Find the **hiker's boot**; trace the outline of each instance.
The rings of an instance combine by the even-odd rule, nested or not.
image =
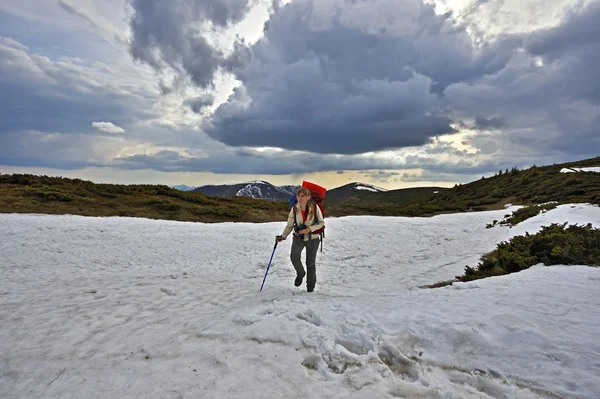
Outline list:
[[[295,278],[294,285],[297,287],[299,287],[302,283],[304,276],[305,275],[297,275],[296,280]]]

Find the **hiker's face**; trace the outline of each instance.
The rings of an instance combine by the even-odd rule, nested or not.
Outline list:
[[[306,205],[307,201],[308,201],[309,197],[302,193],[298,193],[297,196],[298,203],[303,206]]]

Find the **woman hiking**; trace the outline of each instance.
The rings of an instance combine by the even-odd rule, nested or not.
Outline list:
[[[297,201],[290,211],[286,227],[281,235],[276,236],[276,241],[279,242],[286,239],[289,234],[294,231],[290,257],[292,263],[296,271],[296,277],[294,284],[297,288],[301,285],[305,274],[307,277],[306,286],[308,292],[313,292],[316,282],[316,257],[320,241],[320,234],[310,234],[323,227],[324,221],[321,209],[311,201],[311,193],[308,188],[302,187],[297,191],[296,198]],[[301,260],[301,254],[304,248],[306,248],[306,273]]]

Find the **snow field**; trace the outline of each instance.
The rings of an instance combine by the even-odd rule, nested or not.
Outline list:
[[[276,236],[283,228],[284,222],[259,224],[200,224],[125,218],[89,218],[74,216],[0,215],[0,305],[0,390],[3,398],[198,398],[342,398],[596,398],[600,389],[600,345],[596,339],[600,330],[600,269],[581,266],[536,266],[521,273],[431,290],[417,287],[460,275],[465,265],[475,266],[479,257],[515,234],[533,233],[545,223],[567,221],[600,225],[599,208],[581,204],[556,208],[511,229],[501,225],[488,230],[484,226],[511,210],[421,218],[329,217],[323,251],[317,255],[317,286],[314,294],[293,286],[294,272],[289,260],[289,240],[278,244],[263,291],[259,290]]]

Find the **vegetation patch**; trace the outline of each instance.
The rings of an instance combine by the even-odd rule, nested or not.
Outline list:
[[[388,216],[431,216],[444,213],[471,212],[503,209],[506,204],[517,204],[526,206],[543,204],[555,201],[560,204],[569,203],[581,203],[600,204],[600,174],[596,172],[561,173],[562,168],[580,168],[600,166],[600,156],[575,162],[545,166],[535,166],[522,170],[515,167],[497,172],[495,176],[487,177],[465,184],[458,184],[452,188],[442,189],[435,193],[429,188],[424,190],[400,189],[366,196],[354,197],[349,201],[338,200],[333,196],[325,199],[325,205],[329,216],[341,216],[362,214]]]
[[[556,202],[553,202],[544,204],[528,206],[517,210],[513,212],[511,216],[507,218],[500,222],[500,224],[514,226],[523,221],[540,214],[556,208],[559,204]]]
[[[490,224],[486,225],[486,228],[490,228],[498,224],[503,225],[515,226],[519,223],[528,219],[536,216],[540,214],[556,208],[559,204],[556,202],[552,202],[544,204],[527,206],[519,209],[513,212],[512,215],[507,215],[503,220],[499,222],[495,220]]]
[[[74,214],[88,216],[125,216],[198,222],[255,222],[286,221],[289,211],[288,203],[241,197],[228,198],[208,196],[202,193],[180,191],[164,185],[133,185],[99,184],[84,180],[22,174],[0,175],[0,213],[14,213]],[[348,193],[339,196],[333,189],[325,199],[326,217],[337,217],[355,215],[425,217],[448,213],[471,212],[503,209],[508,203],[530,206],[552,202],[600,204],[600,174],[587,172],[560,173],[563,168],[582,168],[600,165],[600,157],[575,162],[520,170],[515,167],[467,184],[458,184],[452,188],[438,188],[434,187],[402,189],[378,193],[367,193],[354,189]],[[529,216],[549,207],[520,210],[507,218],[506,223],[513,225]]]
[[[199,222],[257,222],[286,221],[289,210],[289,204],[242,197],[228,198],[209,197],[199,192],[184,192],[162,185],[133,185],[99,184],[84,180],[22,174],[4,175],[0,174],[0,212],[17,213],[70,214],[88,216],[115,216]]]
[[[444,281],[428,285],[419,286],[419,288],[438,288],[451,285],[455,282],[457,281],[455,280],[446,280],[448,281]]]
[[[72,194],[61,189],[44,186],[40,187],[31,188],[27,193],[28,196],[34,197],[44,201],[56,201],[69,202],[75,198]]]
[[[548,266],[560,264],[565,265],[581,265],[600,266],[600,229],[594,228],[589,224],[583,226],[565,224],[553,224],[542,227],[541,231],[533,235],[515,236],[507,242],[501,242],[495,250],[482,256],[478,265],[474,268],[466,266],[464,275],[456,277],[458,281],[464,282],[494,276],[505,275],[526,269],[534,265],[542,263]]]

